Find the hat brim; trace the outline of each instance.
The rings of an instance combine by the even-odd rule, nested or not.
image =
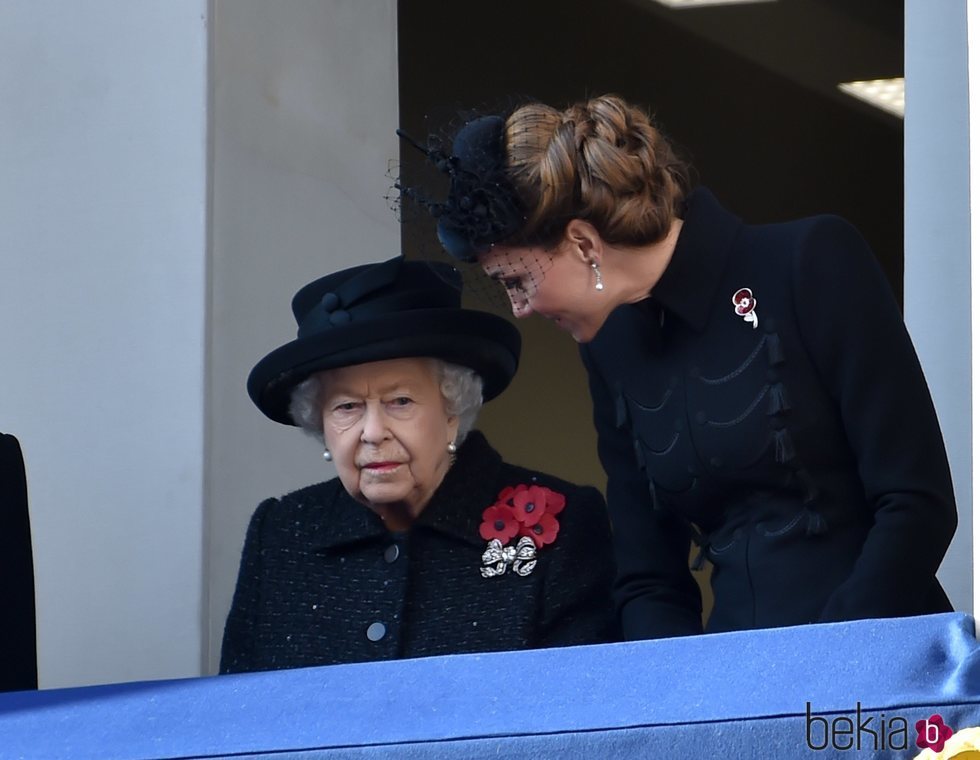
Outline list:
[[[521,343],[519,331],[505,319],[489,313],[472,310],[443,308],[420,310],[351,323],[285,344],[273,351],[257,363],[249,375],[247,385],[249,395],[258,408],[270,419],[286,425],[297,425],[288,412],[293,389],[312,374],[324,370],[395,358],[428,357],[440,359],[471,368],[483,379],[483,399],[488,402],[506,389],[517,370]]]

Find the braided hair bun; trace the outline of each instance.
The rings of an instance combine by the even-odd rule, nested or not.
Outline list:
[[[689,190],[688,165],[677,157],[666,137],[654,125],[649,115],[615,95],[606,95],[575,104],[562,112],[538,102],[518,107],[506,121],[504,135],[508,177],[525,207],[527,220],[514,241],[547,244],[556,243],[569,220],[576,218],[590,222],[607,243],[634,246],[658,242],[666,236],[674,218],[681,215],[682,202]]]

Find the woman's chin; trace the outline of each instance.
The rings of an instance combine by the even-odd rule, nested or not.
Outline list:
[[[412,489],[404,484],[396,483],[371,483],[369,484],[362,484],[361,493],[365,501],[374,506],[382,508],[406,503],[409,499]]]

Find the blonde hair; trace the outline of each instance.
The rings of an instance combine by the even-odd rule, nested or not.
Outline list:
[[[518,107],[506,121],[504,136],[508,176],[527,211],[527,220],[513,241],[553,244],[559,239],[568,221],[577,218],[590,222],[606,242],[630,246],[657,242],[667,235],[673,219],[681,215],[683,199],[689,191],[688,167],[646,113],[615,95],[605,95],[575,104],[562,112],[538,102]]]

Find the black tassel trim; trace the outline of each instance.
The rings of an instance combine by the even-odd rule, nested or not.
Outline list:
[[[661,506],[657,495],[655,483],[651,480],[648,483],[648,490],[650,497],[652,503],[655,510],[660,510]]]
[[[770,386],[769,399],[768,415],[773,416],[790,411],[792,407],[782,382],[777,382]]]
[[[769,365],[774,366],[783,363],[785,359],[780,339],[777,333],[772,332],[766,336]]]
[[[825,517],[814,509],[806,509],[807,521],[806,536],[814,536],[827,533],[828,529]]]
[[[634,451],[636,458],[637,466],[641,471],[645,471],[646,467],[646,461],[639,438],[634,438],[633,444],[634,446]]]
[[[775,453],[776,461],[781,464],[785,464],[791,462],[796,456],[796,452],[790,434],[786,429],[773,431],[773,437],[775,444]]]
[[[617,392],[615,398],[615,425],[617,429],[621,429],[626,424],[627,416],[626,402],[621,389],[617,388]]]

